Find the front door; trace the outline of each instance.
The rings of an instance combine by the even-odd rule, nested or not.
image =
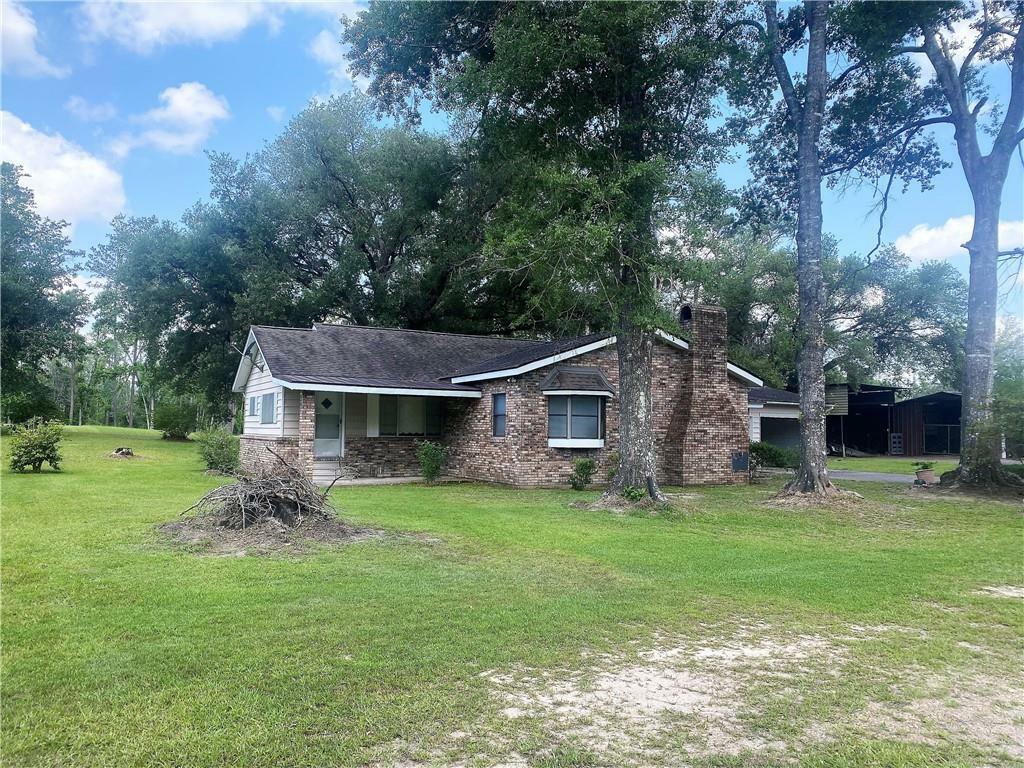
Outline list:
[[[344,393],[317,392],[314,444],[314,457],[339,457],[343,455],[344,421],[343,417]]]

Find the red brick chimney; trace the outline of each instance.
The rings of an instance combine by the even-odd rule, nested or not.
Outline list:
[[[749,446],[746,387],[729,379],[727,367],[727,314],[723,307],[697,304],[683,306],[680,317],[681,324],[690,337],[689,372],[682,395],[688,409],[682,439],[682,482],[689,484],[703,484],[747,481],[747,470],[733,470],[733,454],[747,452]]]

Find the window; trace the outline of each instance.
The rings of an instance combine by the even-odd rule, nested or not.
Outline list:
[[[504,437],[506,432],[506,393],[497,393],[492,395],[492,435],[495,437]]]
[[[261,411],[260,418],[261,424],[271,424],[276,423],[275,393],[270,393],[262,396]]]
[[[257,398],[254,396],[250,396],[249,399],[248,416],[257,416]]]
[[[604,435],[604,407],[603,398],[595,396],[573,395],[553,395],[548,398],[548,439],[583,440],[601,440]]]
[[[439,436],[443,435],[444,403],[441,399],[410,396],[383,395],[379,396],[379,436]]]

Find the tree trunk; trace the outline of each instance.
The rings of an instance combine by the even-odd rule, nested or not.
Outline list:
[[[828,2],[804,2],[809,34],[805,96],[801,106],[777,42],[777,17],[774,2],[766,7],[774,52],[773,64],[786,100],[791,124],[797,132],[798,190],[797,272],[799,301],[798,331],[799,349],[797,365],[801,412],[800,466],[785,491],[799,493],[826,493],[834,489],[828,475],[827,465],[825,384],[824,367],[825,342],[823,309],[825,302],[822,269],[822,234],[823,222],[821,192],[820,141],[828,80],[826,65]]]
[[[629,309],[624,309],[620,318],[617,340],[619,379],[619,464],[617,473],[609,488],[609,494],[621,495],[626,488],[640,488],[652,499],[663,501],[665,497],[658,485],[656,477],[656,462],[651,391],[651,372],[654,338],[652,333],[635,325]]]
[[[949,107],[958,154],[972,196],[974,219],[971,239],[964,245],[970,256],[967,332],[965,338],[965,362],[962,391],[960,464],[953,477],[959,483],[981,485],[1017,481],[1001,470],[1001,437],[992,425],[992,402],[994,378],[994,356],[999,286],[999,251],[998,234],[1002,192],[1014,150],[1021,141],[1020,125],[1024,117],[1024,25],[1018,22],[1010,66],[1010,99],[989,155],[982,154],[978,137],[978,106],[971,108],[965,86],[965,73],[960,71],[934,28],[923,28],[924,50],[936,73],[936,78]]]
[[[998,481],[1001,470],[1000,437],[992,427],[992,401],[994,378],[994,354],[998,297],[998,229],[1002,183],[984,183],[974,194],[975,216],[971,239],[965,244],[970,256],[968,307],[968,322],[965,340],[965,359],[962,392],[961,435],[961,457],[958,480],[963,483],[986,484]]]
[[[77,375],[77,369],[76,365],[73,361],[70,366],[71,370],[69,403],[68,422],[70,424],[74,424],[75,402]]]

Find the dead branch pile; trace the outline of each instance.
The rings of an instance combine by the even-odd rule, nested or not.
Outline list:
[[[219,526],[232,529],[243,529],[273,519],[293,528],[307,519],[335,519],[335,512],[327,496],[329,489],[321,490],[298,470],[271,450],[277,460],[269,465],[260,464],[253,472],[237,475],[235,483],[219,487],[206,494],[194,505],[185,511],[197,510],[198,514],[215,517]]]

